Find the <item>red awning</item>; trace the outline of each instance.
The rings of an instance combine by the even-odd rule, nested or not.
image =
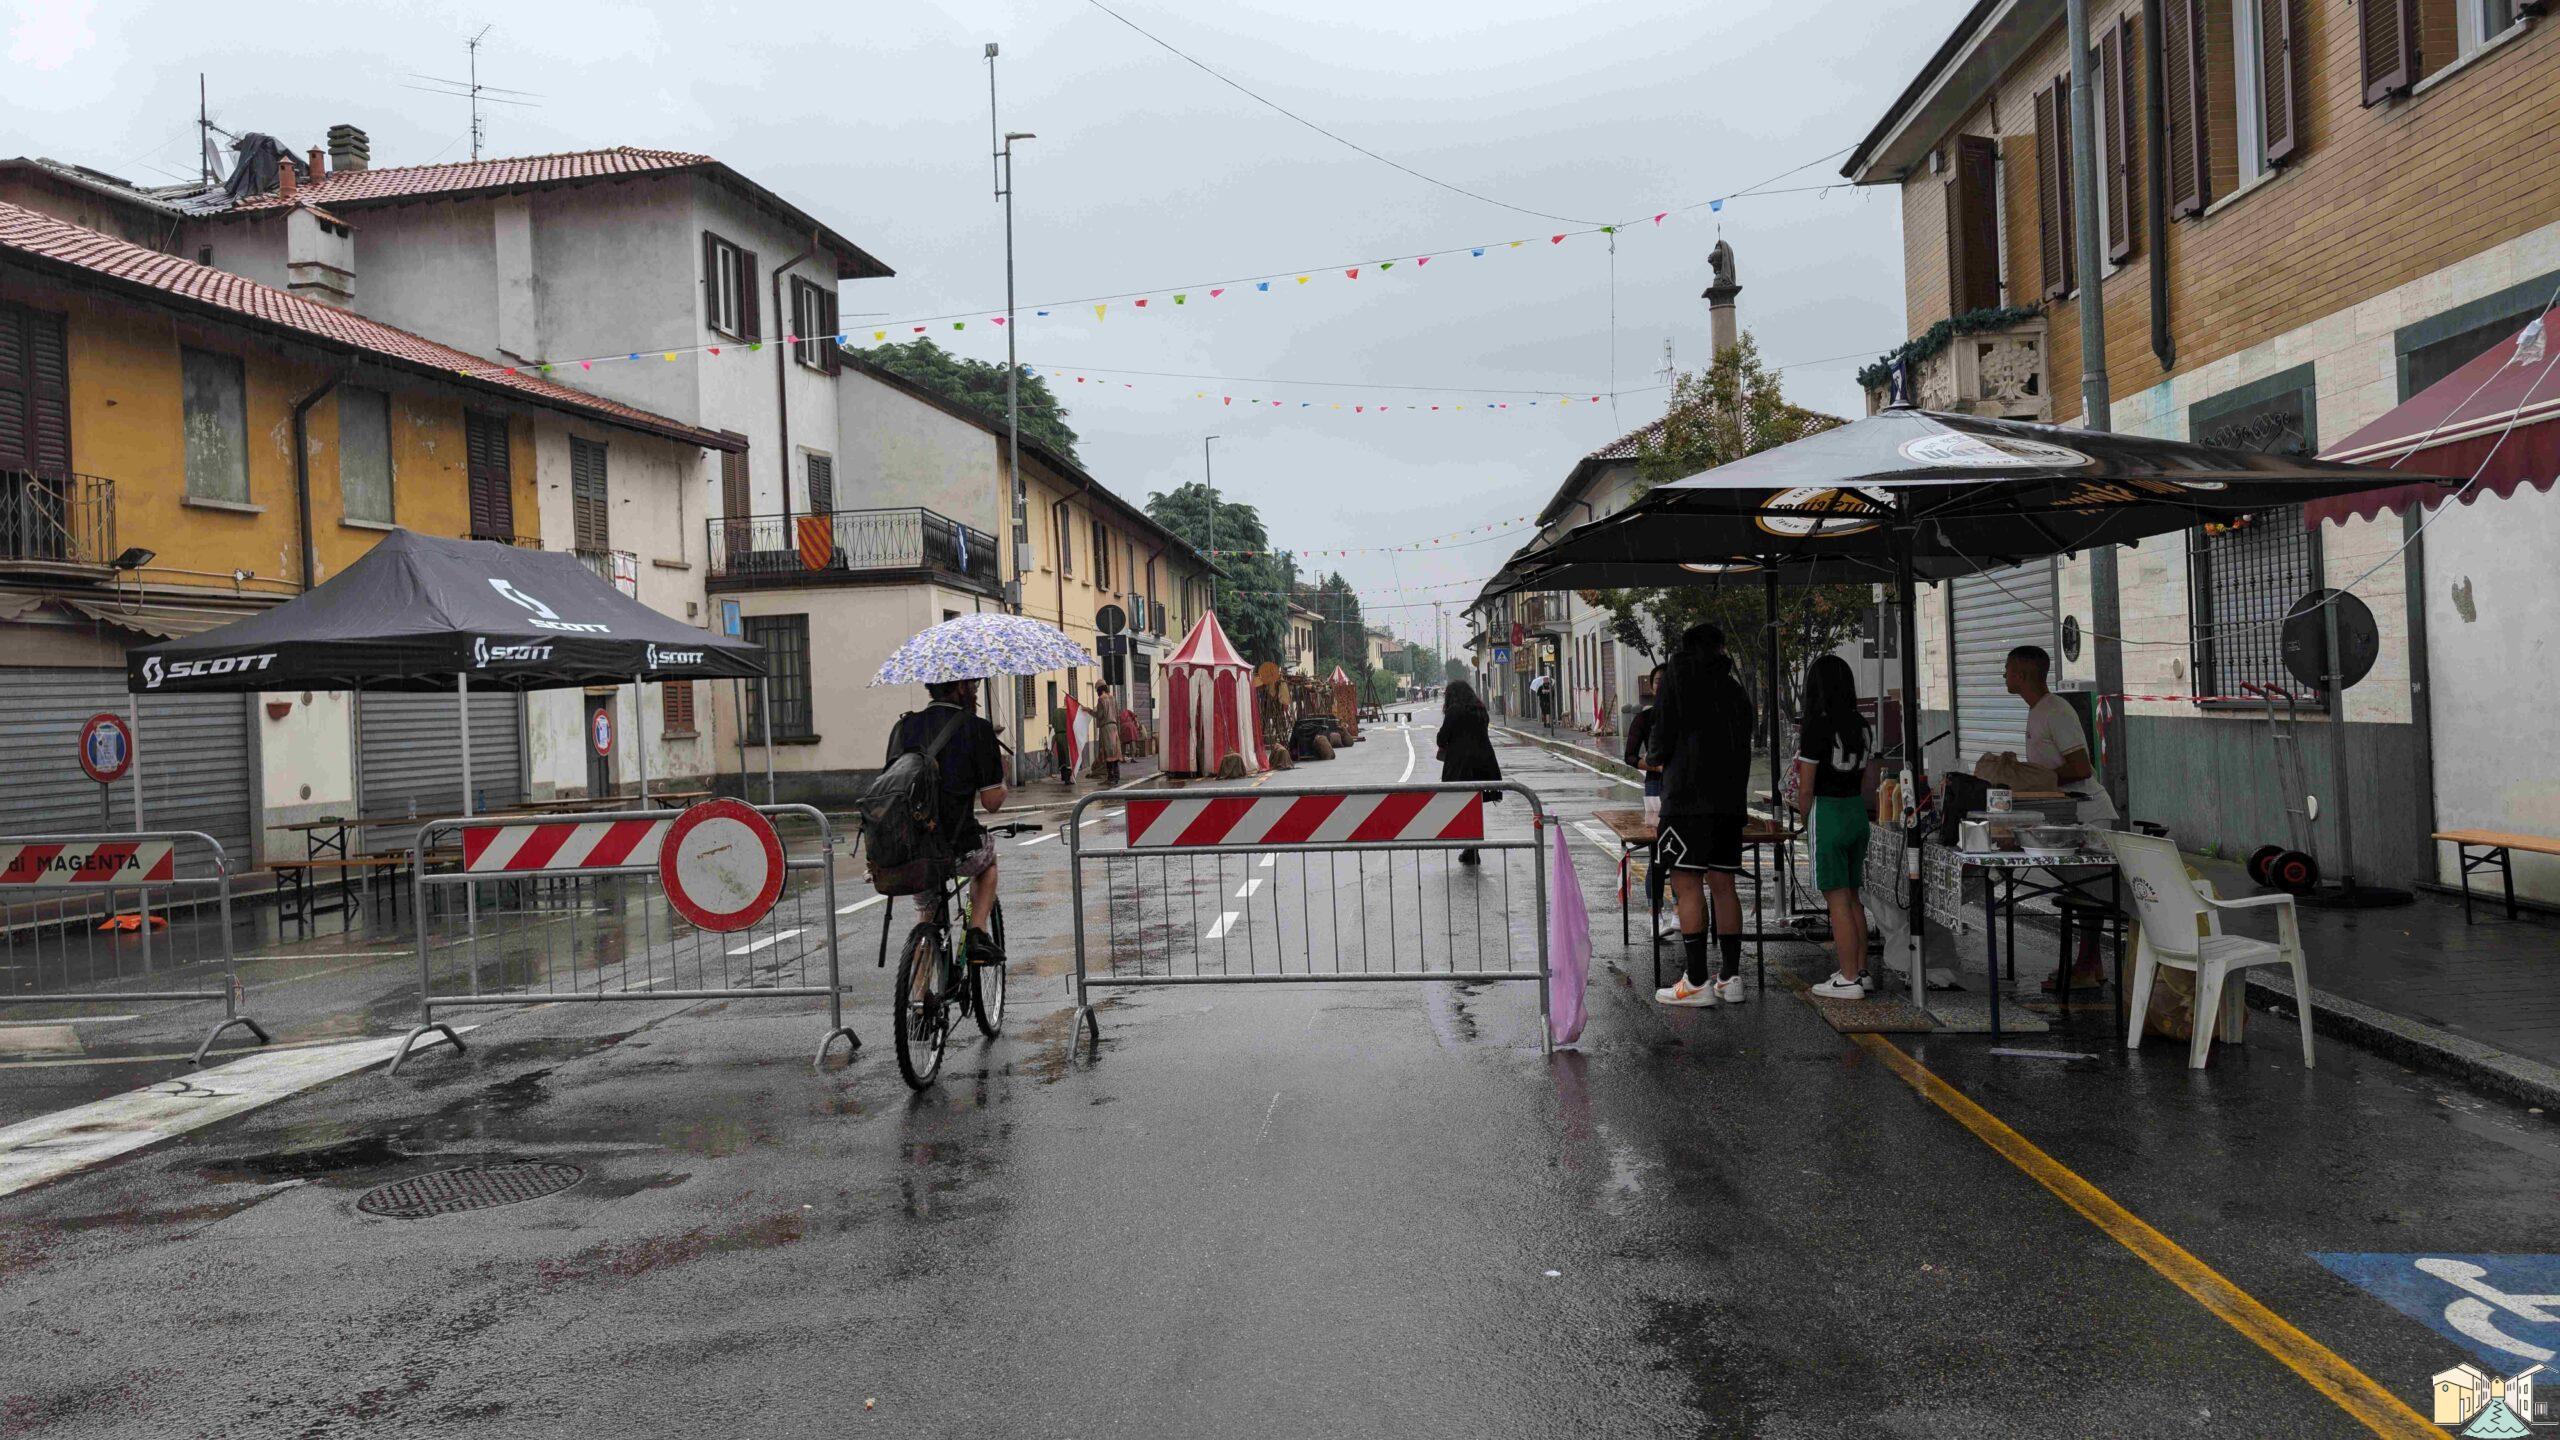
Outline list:
[[[2514,342],[2502,342],[2323,453],[2327,460],[2395,466],[2416,473],[2479,477],[2467,488],[2455,492],[2431,483],[2384,488],[2306,504],[2306,522],[2316,527],[2322,520],[2368,519],[2415,504],[2429,508],[2458,493],[2466,505],[2485,495],[2508,497],[2522,484],[2549,491],[2560,472],[2560,374],[2560,349],[2548,341],[2559,307],[2532,322]]]

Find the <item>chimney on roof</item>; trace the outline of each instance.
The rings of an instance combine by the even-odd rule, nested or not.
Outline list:
[[[1733,251],[1720,237],[1710,252],[1711,282],[1702,295],[1709,303],[1713,354],[1719,357],[1738,343],[1738,322],[1734,301],[1742,288],[1737,281]]]
[[[307,150],[307,177],[315,183],[325,172],[324,154],[320,147],[314,146]]]
[[[353,125],[341,123],[331,125],[327,134],[329,170],[339,173],[367,170],[369,164],[369,142],[365,131]]]
[[[278,184],[277,193],[281,199],[288,201],[295,199],[297,188],[297,170],[289,155],[281,161],[278,167]]]

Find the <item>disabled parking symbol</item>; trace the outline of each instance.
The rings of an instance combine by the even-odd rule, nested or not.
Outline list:
[[[2560,1254],[2314,1253],[2312,1257],[2327,1269],[2421,1323],[2502,1374],[2560,1359]]]

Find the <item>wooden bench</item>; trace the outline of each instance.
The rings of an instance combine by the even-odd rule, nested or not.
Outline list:
[[[2434,840],[2456,844],[2467,925],[2473,921],[2470,876],[2477,870],[2494,868],[2501,874],[2506,918],[2517,919],[2518,909],[2513,885],[2511,852],[2517,850],[2560,858],[2560,839],[2486,830],[2455,830],[2434,833]]]
[[[339,883],[339,904],[336,911],[343,917],[353,911],[351,882],[360,877],[366,881],[368,897],[372,896],[374,879],[386,875],[396,877],[411,868],[411,855],[405,851],[358,855],[350,858],[281,859],[269,862],[269,868],[281,878],[290,881],[294,918],[298,927],[306,927],[313,916],[313,892],[324,876],[335,876]],[[392,920],[398,921],[399,885],[390,886]]]

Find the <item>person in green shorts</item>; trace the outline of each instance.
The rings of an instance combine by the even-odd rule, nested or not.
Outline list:
[[[1859,710],[1854,675],[1844,658],[1826,653],[1813,661],[1806,673],[1797,746],[1795,804],[1806,817],[1816,887],[1826,897],[1838,965],[1832,978],[1811,988],[1814,995],[1836,999],[1866,999],[1861,977],[1868,949],[1868,926],[1860,894],[1867,855],[1869,829],[1862,791],[1869,749],[1866,723]]]

